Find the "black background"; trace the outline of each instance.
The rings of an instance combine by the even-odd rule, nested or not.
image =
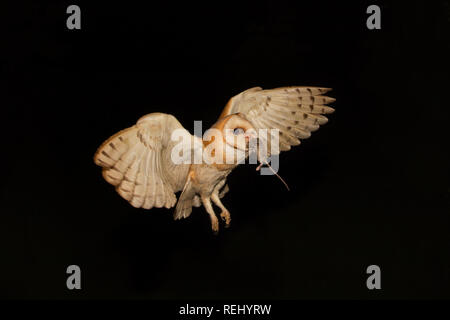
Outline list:
[[[259,1],[244,3],[152,3],[64,1],[37,2],[3,4],[1,59],[2,152],[0,293],[5,298],[131,298],[176,299],[244,298],[259,299],[345,298],[450,298],[449,171],[448,116],[448,70],[450,5],[447,1],[372,2],[382,9],[382,30],[366,29],[366,8],[371,2],[305,1]],[[209,219],[202,208],[195,209],[189,220],[173,221],[170,209],[135,210],[106,183],[91,159],[97,147],[112,134],[135,123],[141,115],[158,111],[173,114],[192,133],[194,120],[204,120],[204,130],[214,123],[229,97],[255,85],[270,88],[288,85],[315,85],[335,88],[330,94],[337,99],[329,122],[299,147],[281,155],[279,172],[291,186],[289,193],[274,176],[259,176],[251,165],[240,166],[229,177],[230,191],[223,201],[233,215],[231,229],[222,228],[218,237],[211,234]],[[366,289],[366,267],[374,263],[382,267],[382,291]],[[73,263],[82,269],[82,291],[66,289],[66,268]],[[66,29],[66,7],[78,3],[82,13],[82,30]]]

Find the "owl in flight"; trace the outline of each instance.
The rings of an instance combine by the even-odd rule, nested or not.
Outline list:
[[[325,95],[332,89],[316,87],[286,87],[268,90],[256,87],[247,90],[231,98],[226,105],[215,124],[201,137],[191,135],[172,115],[163,113],[151,113],[140,118],[135,125],[119,132],[108,139],[100,146],[94,156],[94,162],[101,167],[104,179],[115,187],[117,192],[134,207],[149,209],[156,207],[175,208],[174,219],[188,218],[193,207],[204,206],[210,218],[213,232],[217,233],[219,229],[219,222],[212,205],[211,200],[221,211],[220,216],[228,228],[231,220],[230,214],[220,200],[228,190],[226,179],[229,173],[239,164],[254,155],[260,164],[257,170],[264,164],[271,168],[268,162],[281,151],[286,151],[300,143],[300,139],[305,139],[329,120],[323,115],[333,113],[334,109],[326,105],[336,100]],[[175,193],[181,191],[178,200]]]

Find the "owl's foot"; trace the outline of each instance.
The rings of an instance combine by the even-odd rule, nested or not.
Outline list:
[[[217,235],[219,231],[219,222],[216,216],[210,216],[211,220],[212,232],[213,230],[214,235]]]
[[[225,227],[228,228],[230,226],[231,218],[230,214],[228,210],[223,210],[220,215],[222,219],[225,223]]]
[[[211,204],[210,198],[202,196],[201,199],[202,202],[206,210],[210,217],[212,230],[215,235],[217,235],[219,230],[219,222],[217,217],[215,214]]]

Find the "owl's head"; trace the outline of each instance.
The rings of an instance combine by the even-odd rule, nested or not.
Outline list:
[[[206,154],[211,158],[214,163],[238,164],[248,156],[250,143],[251,140],[257,138],[257,134],[255,129],[251,123],[246,119],[244,115],[237,113],[219,119],[204,135],[204,142]]]
[[[248,150],[250,140],[257,138],[257,133],[255,129],[251,123],[247,120],[243,114],[237,113],[238,114],[233,114],[220,119],[213,127],[221,132],[222,136],[223,142],[232,148],[244,151]]]
[[[251,140],[258,139],[257,131],[252,124],[248,121],[244,115],[240,113],[236,113],[220,118],[210,129],[212,133],[206,135],[206,141],[204,140],[207,149],[212,150],[211,155],[215,160],[224,161],[219,163],[228,163],[227,160],[231,154],[231,158],[237,160],[234,164],[238,164],[249,155],[248,154],[257,150],[249,148],[256,146],[250,143]],[[257,152],[258,160],[261,164],[256,168],[257,172],[263,164],[268,166],[273,173],[275,175],[281,180],[289,191],[289,188],[285,181],[276,173],[267,161],[266,157],[259,152]]]

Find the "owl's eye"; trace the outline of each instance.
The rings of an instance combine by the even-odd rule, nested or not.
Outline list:
[[[241,128],[235,128],[233,132],[234,135],[239,135],[244,133],[244,130]]]

